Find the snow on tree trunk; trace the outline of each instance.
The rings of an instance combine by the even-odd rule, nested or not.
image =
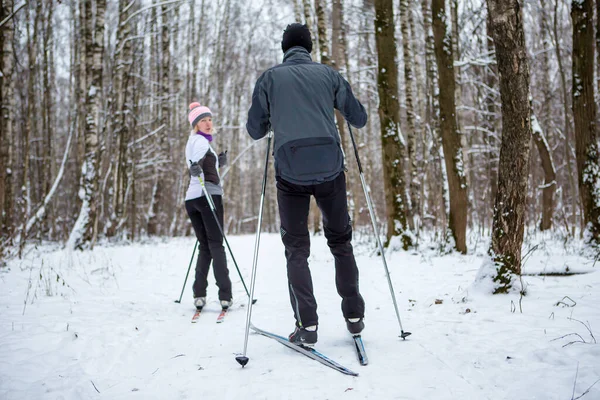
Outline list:
[[[401,237],[402,246],[405,250],[413,245],[413,238],[407,226],[407,211],[406,184],[404,179],[405,165],[405,148],[399,126],[398,71],[396,63],[397,48],[394,34],[395,29],[392,0],[375,0],[375,31],[378,60],[378,79],[379,107],[382,147],[382,153],[387,221],[387,236],[388,243],[393,236]]]
[[[496,57],[500,79],[500,91],[502,106],[502,136],[499,166],[498,186],[494,210],[491,245],[489,252],[491,258],[484,262],[476,279],[487,283],[493,293],[505,293],[515,289],[519,289],[517,280],[521,273],[521,249],[523,238],[526,209],[529,156],[531,137],[531,126],[529,100],[529,71],[520,5],[517,0],[504,1],[500,0],[487,0],[490,17],[490,27],[496,51]]]
[[[468,207],[466,178],[464,171],[463,153],[457,125],[455,99],[455,78],[453,64],[453,54],[449,28],[446,21],[445,0],[433,0],[432,4],[433,26],[436,59],[438,68],[440,105],[440,126],[450,201],[449,227],[455,242],[456,249],[462,253],[467,253],[466,238],[467,216]]]
[[[93,18],[91,1],[85,3],[85,22],[86,26],[84,39],[85,45],[85,63],[86,75],[85,126],[84,139],[85,157],[83,161],[81,183],[79,194],[82,201],[81,210],[69,237],[67,245],[69,248],[76,249],[92,248],[97,237],[97,222],[98,172],[98,138],[99,134],[98,125],[99,115],[102,104],[102,85],[105,18],[106,0],[97,0],[96,7],[95,24]]]
[[[576,160],[577,166],[579,190],[583,211],[583,216],[586,227],[586,240],[600,247],[600,153],[596,123],[597,112],[594,94],[594,64],[595,56],[594,49],[593,0],[572,0],[571,16],[573,21],[573,46],[572,67],[573,79],[572,96],[575,127]]]

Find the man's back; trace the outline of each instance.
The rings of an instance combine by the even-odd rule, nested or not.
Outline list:
[[[334,108],[339,109],[352,124],[358,127],[365,126],[367,117],[364,108],[354,97],[348,83],[335,71],[329,67],[312,61],[309,52],[302,47],[293,47],[286,52],[283,63],[268,70],[257,81],[253,96],[253,103],[249,113],[247,128],[251,136],[257,139],[265,135],[270,126],[275,134],[274,150],[277,175],[293,183],[300,184],[316,184],[334,179],[343,169],[343,155],[340,145],[340,139],[335,123]]]

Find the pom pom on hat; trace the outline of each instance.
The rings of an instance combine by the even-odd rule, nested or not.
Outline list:
[[[202,106],[198,102],[194,102],[189,105],[189,110],[193,110],[194,108]]]

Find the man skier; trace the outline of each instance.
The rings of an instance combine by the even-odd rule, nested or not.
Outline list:
[[[354,96],[348,82],[337,72],[328,66],[311,61],[312,42],[310,32],[306,25],[294,23],[287,26],[282,38],[283,62],[264,72],[256,82],[246,128],[251,137],[256,140],[265,136],[272,127],[274,134],[274,152],[279,213],[281,222],[280,233],[285,249],[290,300],[296,321],[296,328],[289,338],[291,342],[310,346],[316,344],[318,320],[317,306],[307,259],[310,253],[310,238],[307,224],[311,195],[315,197],[318,206],[322,212],[325,237],[335,260],[337,290],[342,299],[341,308],[350,334],[357,335],[364,329],[364,301],[359,291],[359,274],[351,245],[352,229],[347,207],[346,184],[344,169],[344,157],[335,121],[334,109],[339,110],[349,123],[357,128],[364,127],[368,119],[364,107]]]

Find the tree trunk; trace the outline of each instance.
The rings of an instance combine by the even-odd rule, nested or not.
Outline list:
[[[595,38],[596,46],[596,80],[597,90],[600,94],[600,0],[595,0],[596,8],[596,34]]]
[[[10,246],[9,240],[13,232],[13,139],[13,121],[15,108],[13,71],[14,65],[13,44],[14,22],[11,17],[0,29],[0,113],[0,195],[0,259],[2,259],[4,245]],[[0,20],[4,20],[12,13],[14,4],[13,0],[2,0],[0,4]]]
[[[542,217],[540,224],[540,230],[542,231],[551,229],[552,225],[554,206],[554,194],[556,190],[556,173],[549,145],[545,137],[542,129],[535,115],[532,112],[531,119],[533,138],[538,150],[545,176],[544,184],[542,187],[543,198]]]
[[[567,171],[569,179],[572,204],[572,233],[574,236],[577,223],[577,214],[578,204],[577,185],[575,181],[575,173],[572,169],[571,154],[568,143],[571,141],[571,124],[570,119],[568,97],[566,73],[562,62],[563,58],[561,50],[561,42],[558,27],[558,12],[559,0],[555,0],[554,6],[553,23],[553,33],[554,45],[560,78],[563,99],[564,133],[567,145],[564,146],[565,152],[565,162],[567,166]]]
[[[320,61],[323,64],[329,65],[331,64],[327,36],[327,21],[325,11],[325,7],[322,0],[315,0],[315,9],[317,21],[318,34],[318,38]]]
[[[22,159],[22,167],[23,172],[21,182],[21,191],[19,201],[21,202],[19,211],[22,223],[20,230],[19,257],[21,256],[27,237],[26,226],[25,221],[28,219],[31,207],[30,145],[32,132],[37,126],[31,127],[37,120],[35,103],[37,98],[34,85],[36,77],[37,53],[37,43],[42,11],[42,2],[38,2],[36,6],[33,28],[33,36],[31,36],[29,26],[27,30],[28,74],[27,87],[27,115],[25,116],[24,131],[22,139],[23,146]],[[27,17],[27,21],[31,21],[30,12],[31,14],[30,5],[26,5]]]
[[[409,0],[400,0],[400,7],[402,42],[404,64],[405,92],[407,123],[408,130],[407,131],[408,169],[410,193],[410,217],[409,224],[414,230],[419,224],[420,217],[419,202],[419,183],[417,175],[417,162],[416,157],[417,145],[415,121],[415,111],[413,93],[414,76],[413,75],[413,65],[415,62],[412,52],[411,46],[412,42],[410,26],[411,20],[409,5]]]
[[[438,68],[440,105],[440,125],[445,164],[449,190],[450,202],[449,227],[454,239],[456,249],[465,255],[467,251],[466,240],[467,214],[468,203],[467,198],[467,187],[465,175],[461,143],[456,120],[455,91],[455,81],[451,40],[446,24],[445,0],[433,0],[432,4],[433,26],[436,59]]]
[[[295,20],[297,23],[301,23],[302,19],[302,9],[301,0],[293,0],[294,8],[294,16]]]
[[[115,104],[116,116],[114,125],[114,133],[116,141],[116,157],[114,162],[113,181],[113,190],[111,224],[107,232],[108,237],[117,234],[117,226],[121,225],[125,212],[125,193],[128,186],[128,171],[127,167],[128,149],[131,133],[129,128],[128,117],[132,111],[128,105],[133,101],[131,94],[129,73],[133,62],[132,45],[131,40],[126,40],[131,34],[131,23],[124,23],[130,15],[131,8],[128,0],[119,0],[119,20],[115,48],[115,57],[116,61],[114,91],[116,98]]]
[[[54,115],[55,115],[52,98],[53,88],[51,81],[52,71],[54,67],[53,62],[52,40],[53,32],[53,14],[54,2],[51,0],[48,3],[48,10],[45,33],[43,43],[43,85],[44,91],[43,95],[44,101],[44,114],[45,112],[43,135],[43,165],[42,170],[46,172],[43,176],[43,191],[44,195],[48,195],[52,186],[52,180],[55,176],[54,171],[53,146],[54,128]],[[50,227],[50,231],[54,231],[54,224],[51,219],[49,222]],[[49,224],[45,217],[42,221],[44,225]],[[51,214],[51,210],[46,210],[45,216]]]
[[[85,122],[85,136],[84,140],[85,156],[82,169],[82,179],[80,191],[82,195],[82,206],[77,220],[69,238],[68,246],[75,249],[93,248],[97,235],[97,200],[99,187],[98,182],[98,155],[99,131],[98,126],[99,116],[102,105],[102,85],[105,18],[106,0],[97,0],[96,9],[95,24],[92,18],[92,1],[87,1],[85,5],[85,21],[86,27],[84,40],[85,44],[86,93],[85,108],[86,115]]]
[[[169,114],[170,86],[169,81],[171,61],[170,60],[170,40],[168,6],[162,4],[162,16],[160,70],[160,93],[161,102],[159,108],[159,126],[165,126],[164,133],[159,136],[158,140],[159,152],[161,161],[166,161],[170,159],[169,142],[169,133],[170,129],[169,120]],[[152,197],[150,217],[148,221],[148,235],[166,234],[165,225],[167,221],[166,204],[168,204],[167,187],[169,182],[167,171],[164,171],[170,163],[166,162],[163,165],[159,165],[156,169],[157,178],[155,189],[152,193]],[[218,79],[217,85],[222,86],[221,79]],[[218,91],[218,95],[222,98],[222,91]]]
[[[440,111],[438,86],[437,65],[435,58],[435,49],[432,25],[431,0],[423,0],[422,4],[422,8],[425,37],[426,85],[425,116],[428,126],[424,130],[427,135],[430,131],[432,145],[430,154],[433,161],[432,170],[432,176],[429,180],[431,183],[430,191],[433,195],[430,204],[435,210],[441,210],[441,213],[436,213],[435,223],[435,227],[440,227],[443,231],[444,241],[447,235],[449,204],[446,175],[443,171],[443,154],[440,158],[441,148],[439,126]],[[437,182],[445,182],[441,186]]]
[[[316,61],[318,39],[314,28],[314,24],[311,11],[311,7],[310,0],[303,0],[303,8],[305,23],[311,33],[312,38],[313,42],[313,48],[311,53],[312,59]]]
[[[521,275],[521,248],[523,239],[527,194],[528,166],[531,137],[531,126],[529,102],[529,69],[527,61],[521,9],[518,1],[487,0],[488,10],[491,24],[490,29],[493,37],[500,80],[499,84],[502,104],[502,137],[500,153],[498,188],[495,203],[490,254],[496,270],[492,278],[494,282],[494,293],[506,293],[513,287],[515,275]]]
[[[487,215],[488,226],[491,225],[489,218],[492,213],[497,192],[498,176],[498,161],[499,157],[498,150],[498,134],[499,128],[497,118],[497,95],[494,90],[489,89],[485,100],[485,107],[484,126],[487,131],[485,134],[485,143],[488,148],[487,157],[487,173],[489,181],[489,203],[486,203],[490,211]],[[485,82],[488,88],[498,88],[498,74],[497,65],[492,64],[487,67]],[[492,38],[492,34],[490,14],[488,13],[486,20],[486,49],[489,54],[495,54],[494,42]]]
[[[575,127],[575,137],[579,192],[583,210],[583,218],[586,225],[586,239],[600,247],[600,157],[596,124],[596,105],[594,95],[594,59],[593,0],[572,0],[571,16],[573,21],[573,43],[572,70],[573,78],[572,96]]]
[[[331,58],[332,67],[338,71],[345,72],[345,76],[349,81],[350,75],[348,69],[348,65],[346,61],[347,51],[346,26],[344,22],[344,17],[343,4],[342,0],[333,0],[332,9],[332,60]],[[349,214],[354,218],[356,200],[358,193],[354,190],[358,179],[357,170],[354,163],[353,148],[348,138],[349,132],[346,131],[346,123],[344,118],[339,111],[336,110],[335,114],[343,150],[345,154],[345,160],[347,171],[346,175],[347,181],[347,187]]]
[[[396,62],[397,47],[394,34],[395,28],[393,10],[393,0],[375,0],[375,29],[378,58],[378,90],[380,102],[379,107],[382,147],[382,156],[386,204],[387,224],[387,243],[394,236],[401,236],[402,245],[405,250],[412,246],[412,238],[407,227],[406,207],[407,203],[404,176],[405,169],[404,160],[405,145],[399,131],[398,72]]]

